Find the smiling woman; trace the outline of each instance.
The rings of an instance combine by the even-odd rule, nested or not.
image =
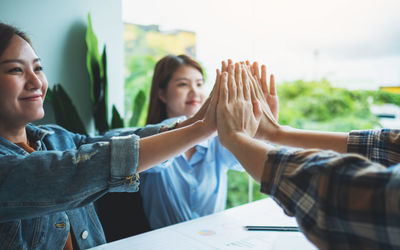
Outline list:
[[[205,98],[204,88],[203,90],[204,83],[203,70],[199,63],[188,56],[184,55],[174,56],[176,55],[168,55],[163,58],[156,64],[151,87],[150,100],[149,108],[148,109],[147,124],[151,124],[158,123],[168,118],[180,116],[184,115],[188,117],[193,115],[200,107],[203,103]]]
[[[185,152],[172,158],[165,162],[156,166],[150,170],[143,172],[142,177],[141,193],[143,200],[144,211],[151,227],[154,229],[189,220],[224,210],[226,205],[227,193],[227,171],[232,170],[244,171],[235,157],[220,144],[217,136],[203,143],[196,145]],[[204,101],[204,88],[203,69],[195,60],[185,55],[167,55],[158,61],[155,67],[152,84],[147,124],[161,122],[169,124],[193,115],[200,108]]]
[[[161,124],[132,129],[109,131],[102,136],[93,137],[69,132],[61,127],[54,125],[36,126],[30,123],[44,117],[43,103],[48,85],[41,63],[29,40],[22,32],[7,24],[0,23],[0,202],[0,249],[63,249],[84,249],[105,243],[105,238],[101,224],[94,208],[93,202],[108,192],[138,192],[139,180],[136,174],[164,161],[206,139],[216,131],[215,113],[208,111],[216,108],[216,97],[202,106],[202,112],[198,112],[193,118],[186,121],[181,129],[157,134],[168,129]]]
[[[167,88],[162,90],[159,90],[158,95],[160,101],[166,104],[166,111],[167,117],[175,117],[183,115],[188,116],[192,115],[200,108],[203,103],[205,99],[205,95],[203,87],[204,83],[203,77],[200,71],[193,67],[192,66],[182,65],[174,72],[170,81]]]
[[[44,99],[48,87],[48,83],[46,77],[42,71],[42,67],[39,59],[29,43],[29,40],[26,40],[20,36],[11,36],[7,50],[3,51],[1,58],[0,65],[1,74],[0,75],[0,106],[0,118],[2,122],[0,124],[0,134],[5,138],[11,141],[17,141],[26,142],[26,137],[25,130],[15,131],[17,128],[25,126],[29,122],[41,119],[44,115],[43,104]]]

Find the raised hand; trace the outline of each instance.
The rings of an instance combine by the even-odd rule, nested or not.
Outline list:
[[[269,85],[268,87],[267,76],[267,72],[266,67],[265,65],[261,65],[261,75],[260,73],[259,66],[257,62],[252,63],[251,65],[249,61],[246,61],[246,64],[250,69],[254,78],[255,78],[261,87],[262,92],[264,95],[266,101],[271,110],[272,113],[276,121],[278,121],[279,115],[279,102],[275,84],[275,79],[273,74],[270,75],[270,80]]]
[[[228,67],[229,65],[233,65],[233,61],[230,59],[226,60],[228,61],[223,60],[221,63],[221,72],[228,72]]]
[[[252,98],[252,102],[258,104],[260,109],[262,113],[261,120],[256,134],[255,135],[256,138],[269,140],[271,136],[275,135],[279,129],[279,125],[267,101],[267,99],[262,89],[261,79],[259,80],[256,79],[258,74],[254,67],[249,67],[250,63],[246,63],[246,69],[248,73],[251,86],[253,91],[251,96]],[[266,76],[266,71],[265,69],[263,75]]]
[[[217,128],[217,121],[216,112],[219,95],[221,80],[221,74],[220,70],[216,69],[216,80],[213,88],[206,102],[208,103],[208,104],[205,111],[204,117],[204,121],[207,126],[210,130],[211,131],[215,131]]]
[[[207,127],[215,132],[216,128],[216,105],[218,100],[219,94],[219,84],[221,75],[220,70],[217,69],[216,81],[210,94],[199,110],[191,117],[179,124],[179,127],[183,127],[196,122],[202,120],[206,123]]]
[[[242,64],[236,63],[235,65],[231,64],[227,67],[228,72],[223,72],[221,78],[220,83],[219,98],[217,108],[217,124],[218,134],[222,144],[229,144],[230,140],[234,138],[236,134],[245,134],[251,137],[253,137],[257,131],[259,124],[261,113],[261,111],[258,104],[253,105],[252,92],[252,85],[254,85],[251,81],[250,76]]]

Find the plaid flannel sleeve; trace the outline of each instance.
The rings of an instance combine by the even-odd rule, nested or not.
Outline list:
[[[274,199],[285,211],[288,215],[295,216],[300,227],[307,237],[311,241],[320,249],[387,249],[400,246],[400,209],[400,164],[388,168],[356,154],[339,154],[331,151],[305,150],[281,148],[269,152],[261,182],[261,192],[271,195]]]
[[[369,130],[351,131],[349,134],[347,151],[350,153],[355,153],[360,154],[366,157],[372,161],[377,162],[385,166],[390,166],[400,162],[400,130],[388,129],[383,129],[379,130]]]

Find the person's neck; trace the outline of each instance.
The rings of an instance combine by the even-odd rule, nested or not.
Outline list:
[[[18,143],[23,142],[27,143],[28,142],[26,132],[26,128],[25,130],[26,125],[20,126],[10,125],[4,124],[0,124],[0,136],[14,143]]]
[[[196,149],[197,148],[193,147],[189,149],[184,153],[187,160],[188,161],[190,160],[193,155],[196,151]]]

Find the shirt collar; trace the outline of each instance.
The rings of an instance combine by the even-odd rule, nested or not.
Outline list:
[[[168,118],[162,121],[161,124],[165,125],[169,125],[173,123],[173,122],[186,120],[187,119],[186,116],[180,116],[178,117]]]
[[[208,148],[209,146],[209,140],[204,140],[206,141],[203,141],[197,144],[196,146],[204,148]]]

